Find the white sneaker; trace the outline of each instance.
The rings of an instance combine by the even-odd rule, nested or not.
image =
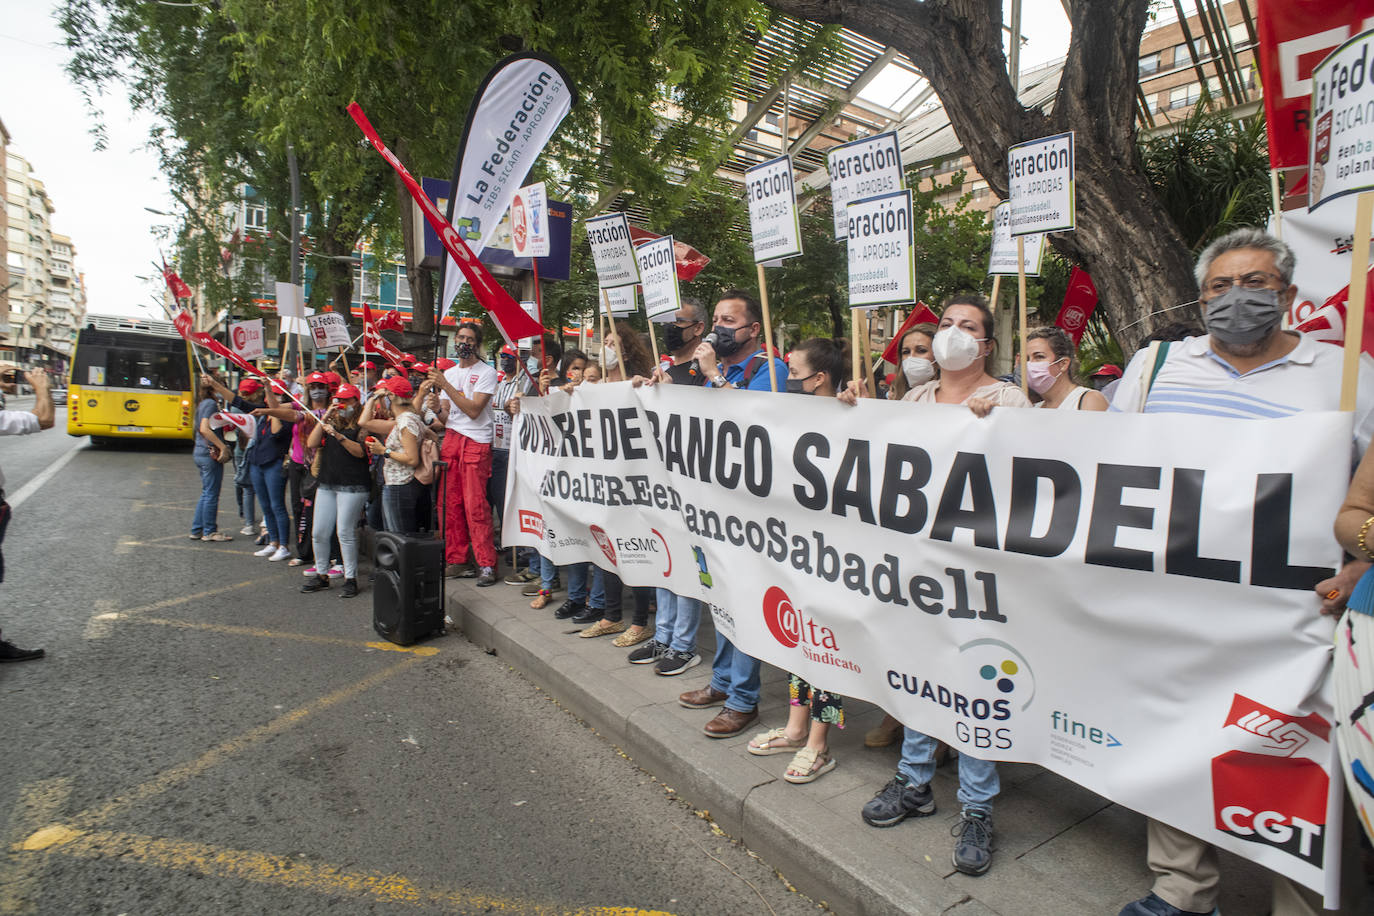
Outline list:
[[[273,562],[285,560],[291,556],[290,550],[284,546],[278,548],[268,559]]]
[[[240,529],[240,535],[252,535],[256,534],[256,530],[253,525],[249,524]]]
[[[317,568],[313,563],[303,570],[303,575],[307,577],[311,577],[317,575]]]
[[[328,578],[343,578],[344,574],[344,571],[342,566],[338,564],[334,564],[329,567],[328,574]]]
[[[263,557],[267,557],[278,551],[281,548],[270,544],[254,552],[254,556]]]

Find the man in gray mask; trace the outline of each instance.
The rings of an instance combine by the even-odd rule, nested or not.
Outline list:
[[[1297,292],[1293,282],[1295,259],[1287,245],[1258,228],[1238,229],[1215,240],[1200,254],[1195,271],[1207,334],[1160,344],[1163,351],[1143,349],[1129,363],[1109,409],[1128,412],[1170,412],[1233,418],[1274,418],[1315,410],[1338,410],[1343,362],[1342,349],[1279,327]],[[1215,913],[1220,888],[1217,849],[1185,832],[1156,821],[1147,822],[1147,862],[1156,877],[1150,894],[1123,907],[1118,916],[1198,916]],[[1322,911],[1318,896],[1275,875],[1272,916],[1306,916]],[[1358,841],[1350,830],[1345,837],[1343,871],[1347,878],[1340,913],[1367,913],[1359,884]],[[1354,436],[1357,457],[1368,447],[1371,438],[1374,379],[1361,370],[1357,389]],[[1333,578],[1312,584],[1320,594],[1338,590],[1342,604],[1368,563],[1349,563]],[[1313,597],[1314,615],[1320,603]]]

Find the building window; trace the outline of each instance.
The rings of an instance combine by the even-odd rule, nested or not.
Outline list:
[[[1195,106],[1201,96],[1200,83],[1191,83],[1185,86],[1174,88],[1171,93],[1170,109],[1175,109]]]
[[[15,251],[7,251],[7,265],[9,270],[22,273],[25,272],[24,259],[22,253]]]
[[[244,225],[246,230],[266,231],[267,227],[267,212],[266,207],[252,204],[245,204]]]
[[[53,254],[61,256],[70,256],[71,250],[67,244],[55,242],[53,246]]]
[[[1143,56],[1139,59],[1139,72],[1140,76],[1147,76],[1155,73],[1159,71],[1161,63],[1161,52],[1155,52],[1151,54]]]

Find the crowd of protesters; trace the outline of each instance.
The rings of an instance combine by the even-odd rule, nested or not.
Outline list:
[[[195,451],[205,490],[192,522],[191,537],[208,541],[231,540],[215,523],[222,470],[232,463],[243,534],[256,538],[259,558],[304,567],[306,593],[325,590],[342,577],[342,598],[359,594],[358,528],[364,524],[405,533],[425,531],[436,517],[445,540],[445,573],[488,588],[498,582],[498,527],[505,500],[513,424],[523,398],[590,384],[691,385],[722,392],[747,389],[832,398],[851,405],[869,395],[866,382],[850,378],[847,343],[819,337],[801,342],[783,359],[762,344],[763,314],[749,292],[727,288],[709,311],[691,298],[660,329],[664,358],[655,366],[642,334],[622,321],[606,337],[599,362],[547,335],[526,361],[508,346],[484,361],[482,327],[472,322],[457,327],[452,358],[413,364],[406,374],[365,362],[351,381],[331,372],[309,374],[299,386],[308,410],[286,401],[290,378],[265,386],[247,378],[233,391],[213,375],[202,379]],[[1026,408],[1257,417],[1338,408],[1341,351],[1280,328],[1295,295],[1293,254],[1280,240],[1248,228],[1224,235],[1199,255],[1196,272],[1205,327],[1163,327],[1126,367],[1104,366],[1085,384],[1078,376],[1074,341],[1058,327],[1030,330],[1016,370],[1025,374],[1029,398],[1015,376],[995,376],[994,315],[977,294],[955,295],[944,303],[938,324],[915,324],[897,342],[900,364],[875,394],[891,400],[965,408],[982,418],[998,410]],[[659,676],[676,676],[698,665],[702,602],[661,588],[626,587],[614,573],[588,561],[560,567],[534,549],[519,550],[503,582],[521,588],[533,607],[578,625],[580,638],[611,636],[630,664],[649,666]],[[1215,912],[1219,878],[1215,849],[1171,827],[1150,821],[1147,856],[1156,880],[1150,894],[1121,910],[1121,916],[1188,916]],[[844,699],[793,674],[789,680],[790,712],[784,723],[757,732],[746,747],[754,755],[791,754],[786,781],[811,783],[836,767],[828,733],[845,725]],[[930,779],[951,749],[889,716],[865,736],[866,746],[901,745],[896,773],[859,812],[868,825],[885,828],[937,810]],[[702,727],[710,738],[729,738],[759,726],[760,663],[717,633],[708,684],[678,697],[684,708],[718,710]],[[988,872],[994,855],[993,803],[1001,790],[996,763],[957,753],[959,818],[953,829],[952,865],[971,876]],[[1339,609],[1374,556],[1356,556],[1335,578],[1318,584],[1327,612]],[[1276,877],[1273,912],[1281,916],[1319,911],[1314,895]],[[1363,455],[1373,430],[1374,387],[1361,375],[1354,447]],[[228,444],[210,419],[225,409],[252,415],[254,432]],[[441,486],[431,486],[434,459],[447,463]],[[1365,912],[1358,896],[1342,911]]]

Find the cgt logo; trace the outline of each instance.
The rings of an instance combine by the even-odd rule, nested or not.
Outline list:
[[[539,513],[528,510],[519,510],[518,515],[519,530],[523,533],[532,534],[542,539],[545,532],[545,526],[543,518]]]
[[[589,530],[593,538],[612,565],[618,565],[616,551],[610,539],[604,530],[598,526],[592,525]]]

